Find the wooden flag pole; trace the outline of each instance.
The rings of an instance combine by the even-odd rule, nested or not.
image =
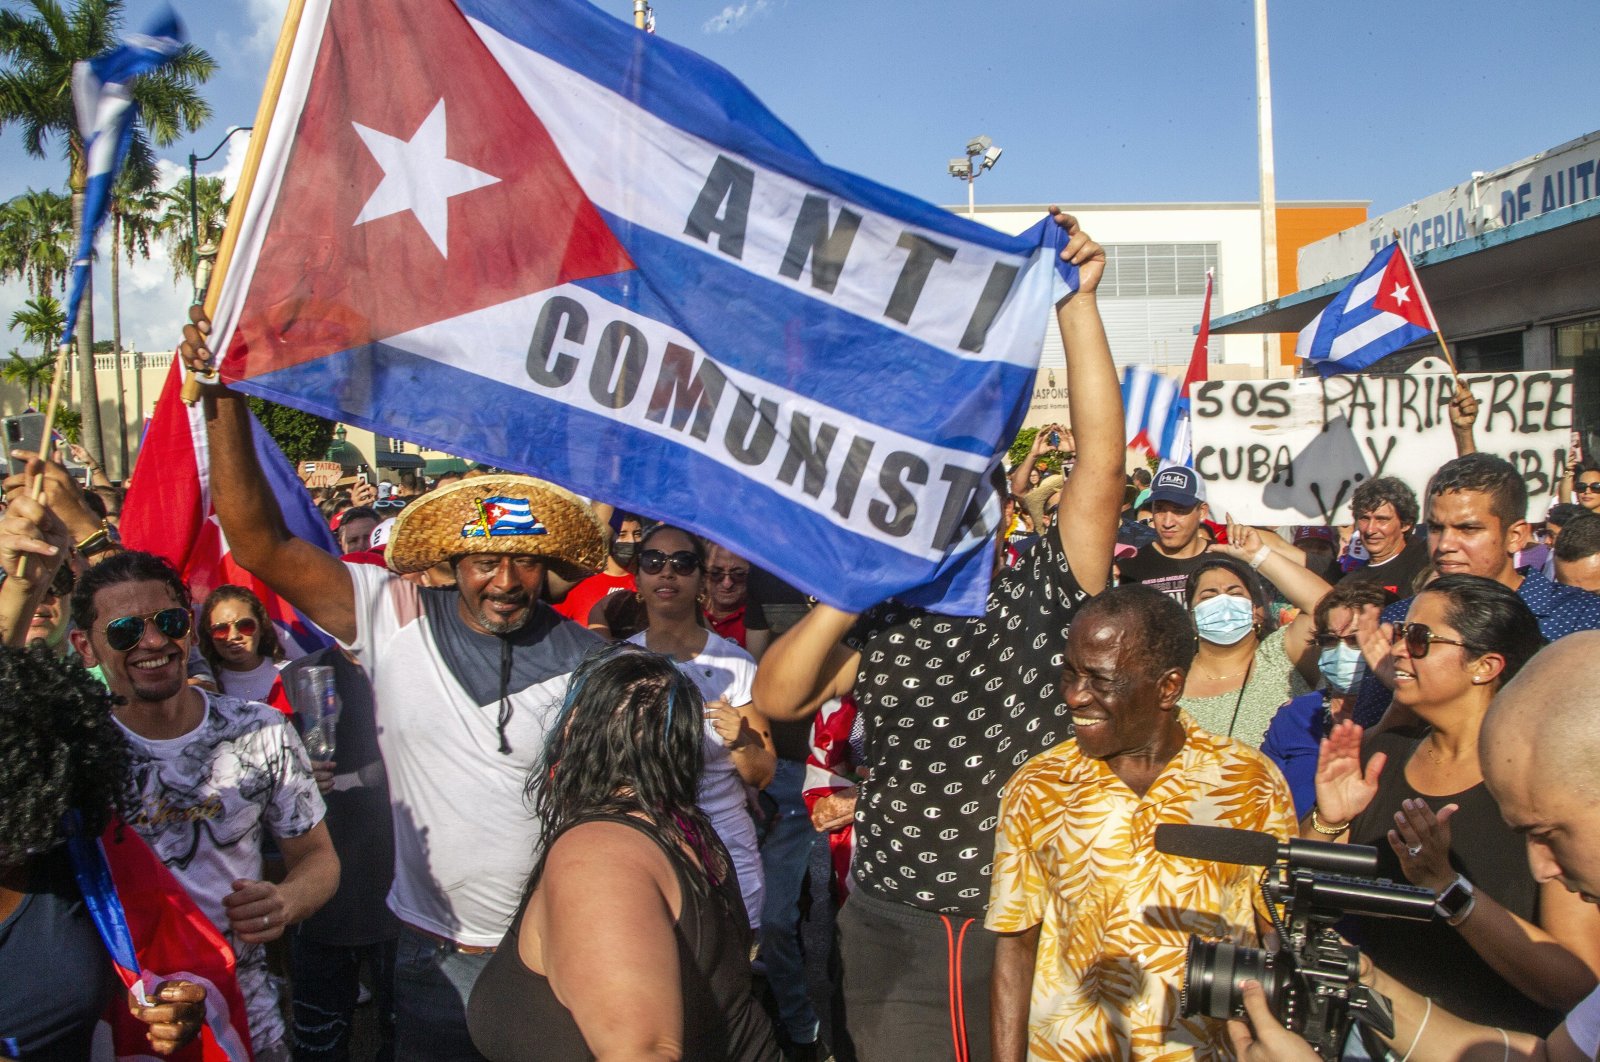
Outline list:
[[[306,0],[290,0],[278,41],[274,52],[242,168],[203,303],[204,312],[208,319],[214,314],[237,243],[240,224],[251,195],[285,79]],[[201,397],[201,378],[190,372],[183,385],[181,396],[186,405],[194,405]],[[213,369],[203,377],[210,382],[217,378]]]
[[[42,461],[49,461],[50,441],[54,428],[56,412],[59,407],[59,399],[70,347],[69,343],[62,343],[58,348],[40,445],[40,457]],[[35,477],[32,486],[32,497],[42,504],[45,496],[45,474],[43,468]],[[18,577],[26,577],[29,556],[19,558]]]

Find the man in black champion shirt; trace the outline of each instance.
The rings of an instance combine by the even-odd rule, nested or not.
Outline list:
[[[885,603],[860,618],[820,604],[764,655],[755,682],[755,704],[774,719],[804,718],[830,697],[853,693],[864,724],[867,780],[861,784],[856,821],[855,888],[838,918],[845,1028],[835,1028],[835,1056],[874,1062],[989,1059],[989,983],[995,940],[983,927],[1001,787],[1022,763],[1071,734],[1058,683],[1070,616],[1081,602],[1107,585],[1124,484],[1124,443],[1119,384],[1094,296],[1106,258],[1069,215],[1058,215],[1071,240],[1061,254],[1080,267],[1080,290],[1058,308],[1077,446],[1077,464],[1062,493],[1057,534],[1042,535],[1014,568],[998,573],[982,617],[956,617]]]

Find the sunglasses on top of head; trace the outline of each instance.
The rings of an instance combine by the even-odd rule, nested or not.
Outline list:
[[[124,616],[108,622],[102,630],[109,648],[118,652],[127,652],[134,648],[143,638],[147,623],[153,623],[160,634],[172,640],[180,640],[188,634],[191,628],[191,617],[188,609],[178,606],[173,606],[149,614]]]
[[[698,556],[691,551],[683,550],[669,554],[658,549],[646,549],[639,554],[639,567],[643,573],[652,575],[659,574],[670,561],[674,573],[685,576],[692,574],[702,566]]]
[[[1462,641],[1443,637],[1435,634],[1427,625],[1418,623],[1401,623],[1394,626],[1394,638],[1399,641],[1403,641],[1410,657],[1414,659],[1422,659],[1426,657],[1434,643],[1458,646],[1473,652],[1475,648]]]
[[[238,620],[213,622],[209,628],[212,638],[219,640],[227,639],[232,629],[236,628],[243,637],[252,637],[258,632],[259,626],[256,620],[252,617],[246,617]]]

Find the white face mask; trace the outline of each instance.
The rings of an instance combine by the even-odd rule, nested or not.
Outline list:
[[[1361,650],[1342,642],[1320,651],[1318,662],[1319,670],[1331,690],[1341,695],[1349,693],[1358,687],[1366,673],[1366,664]]]
[[[1220,645],[1232,645],[1238,643],[1251,631],[1255,624],[1253,602],[1248,599],[1226,594],[1219,594],[1196,605],[1193,610],[1194,621],[1200,637],[1209,642]]]

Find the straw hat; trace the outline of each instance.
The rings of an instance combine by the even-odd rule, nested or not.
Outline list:
[[[504,474],[473,477],[430,492],[408,506],[392,521],[385,555],[391,569],[402,574],[425,570],[450,558],[467,554],[505,554],[543,557],[558,574],[581,577],[599,570],[607,553],[601,522],[581,499],[561,487],[527,476]]]

